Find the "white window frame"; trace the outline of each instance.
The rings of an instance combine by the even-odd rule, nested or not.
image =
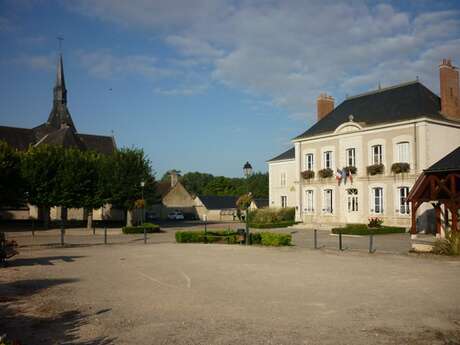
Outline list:
[[[313,213],[314,211],[314,190],[308,189],[310,190],[305,190],[305,195],[306,199],[305,206],[305,212],[308,213]]]
[[[346,167],[355,167],[356,165],[356,149],[353,147],[351,147],[345,150]]]
[[[282,187],[286,187],[286,185],[287,175],[285,171],[283,171],[282,173],[281,171],[280,178],[280,186]]]
[[[305,155],[305,169],[313,171],[314,169],[314,154],[312,153],[308,153],[306,154]]]
[[[397,210],[400,215],[410,215],[410,205],[408,201],[403,201],[403,199],[407,199],[407,197],[409,193],[410,188],[406,186],[401,186],[397,188],[397,200],[398,210]]]
[[[358,190],[355,188],[349,188],[351,189],[347,189],[347,207],[348,213],[357,212],[359,211],[359,199]],[[353,193],[351,192],[352,190],[357,192]]]
[[[333,189],[327,188],[325,189],[323,189],[323,200],[322,209],[323,213],[328,214],[333,214]]]
[[[383,164],[383,145],[379,144],[377,144],[371,146],[371,153],[372,165],[381,164]],[[377,153],[376,151],[377,148]]]
[[[325,168],[333,169],[333,152],[332,150],[328,150],[323,152],[323,168],[327,169]]]
[[[397,160],[397,162],[402,163],[410,163],[410,142],[406,141],[401,141],[396,144]]]
[[[376,214],[383,214],[384,212],[384,191],[383,187],[377,186],[376,187],[372,187],[371,192],[371,207],[372,205],[371,213]],[[379,195],[377,197],[376,192],[379,191]],[[376,202],[378,199],[378,205],[377,202]]]
[[[283,195],[281,197],[281,208],[286,208],[287,206],[287,196]]]

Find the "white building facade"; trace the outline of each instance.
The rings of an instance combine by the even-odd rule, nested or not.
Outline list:
[[[318,100],[318,122],[305,132],[292,140],[294,147],[269,161],[269,207],[295,207],[297,220],[307,224],[324,224],[367,223],[370,217],[379,217],[386,225],[411,226],[410,206],[405,199],[416,180],[423,170],[460,145],[460,118],[442,112],[440,98],[416,81],[348,98],[334,109],[332,97],[322,95]],[[418,211],[418,229],[430,231],[432,212],[429,206]]]

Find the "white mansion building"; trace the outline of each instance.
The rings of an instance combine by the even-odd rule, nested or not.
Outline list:
[[[388,225],[410,226],[410,205],[405,201],[409,191],[422,171],[460,145],[459,72],[446,58],[440,65],[440,98],[418,81],[405,83],[350,97],[334,108],[334,99],[324,94],[317,99],[317,123],[292,140],[294,147],[268,161],[269,169],[269,207],[295,207],[297,220],[305,223],[328,224],[351,223],[367,223],[370,217],[379,217]],[[418,210],[418,229],[430,228],[432,211],[429,205]]]

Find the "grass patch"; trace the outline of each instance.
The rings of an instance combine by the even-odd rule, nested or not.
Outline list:
[[[340,233],[348,235],[371,235],[369,234],[379,235],[397,233],[405,233],[406,229],[402,227],[388,226],[382,226],[378,228],[370,228],[365,224],[348,224],[344,227],[334,228],[330,231],[334,234],[338,234]]]
[[[175,233],[176,243],[218,243],[235,244],[239,243],[238,235],[235,231],[229,230],[223,231],[209,231],[206,233],[203,231],[178,231]],[[290,234],[275,233],[267,232],[255,232],[250,234],[250,244],[268,246],[291,246],[292,238]]]
[[[144,233],[144,229],[145,227],[147,233],[157,233],[161,232],[160,227],[159,225],[151,223],[144,223],[144,224],[137,226],[123,227],[122,230],[123,234],[142,234]]]

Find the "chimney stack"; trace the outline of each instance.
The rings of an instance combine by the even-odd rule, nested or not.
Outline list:
[[[178,176],[176,171],[174,170],[172,170],[168,173],[170,173],[171,187],[173,187],[177,184],[178,180]]]
[[[450,59],[443,59],[442,63],[439,65],[440,81],[441,110],[441,113],[445,116],[452,119],[460,120],[460,106],[459,77],[459,73],[457,68],[453,66]]]
[[[319,97],[317,99],[317,120],[319,121],[323,118],[328,114],[334,110],[334,98],[331,96],[329,96],[325,93],[321,93]]]

